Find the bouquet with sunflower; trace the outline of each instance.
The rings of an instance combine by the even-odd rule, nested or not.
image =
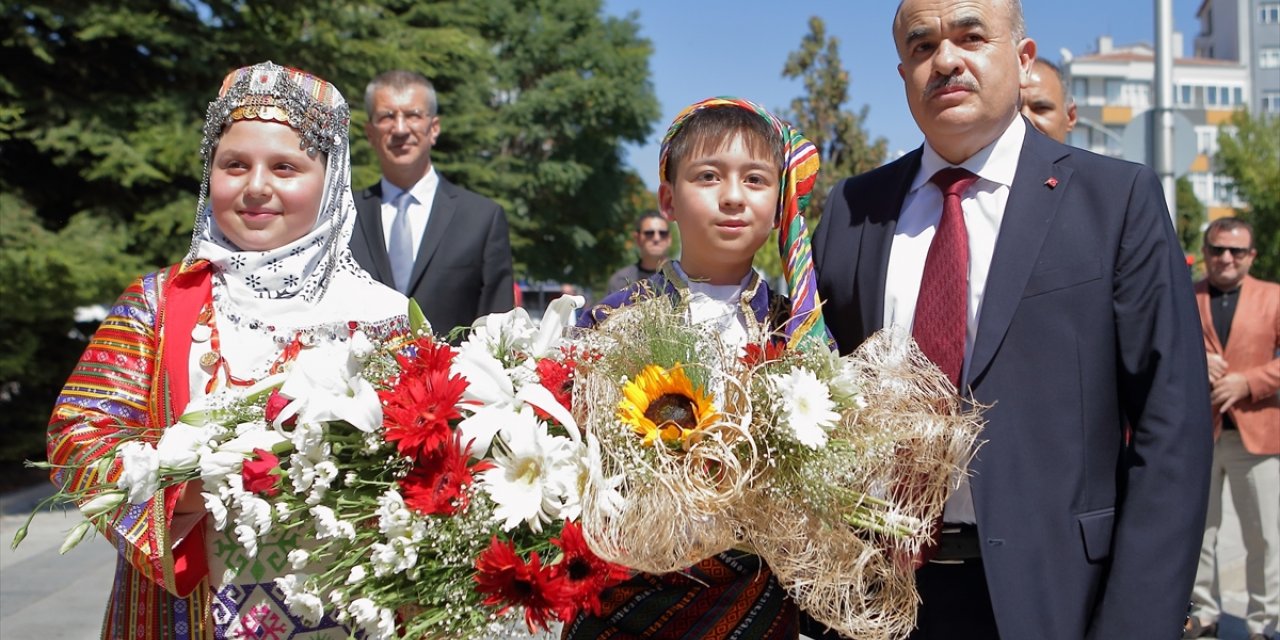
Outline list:
[[[980,423],[976,412],[964,409],[956,390],[903,332],[888,330],[875,335],[854,353],[840,358],[819,341],[790,344],[763,326],[749,326],[746,348],[721,343],[720,332],[690,323],[682,305],[662,296],[615,310],[607,320],[578,338],[594,358],[579,365],[576,392],[588,446],[599,467],[590,474],[583,502],[582,528],[593,549],[606,560],[651,573],[676,572],[719,552],[738,547],[759,554],[799,605],[820,621],[851,637],[902,637],[913,627],[916,598],[913,570],[905,560],[929,540],[930,526],[971,455]]]

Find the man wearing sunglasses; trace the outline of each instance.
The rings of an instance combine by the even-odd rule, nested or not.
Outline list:
[[[1212,222],[1205,231],[1204,260],[1207,276],[1195,289],[1202,323],[1214,413],[1215,439],[1208,516],[1193,595],[1193,606],[1183,638],[1216,636],[1221,599],[1218,587],[1215,547],[1222,518],[1222,492],[1226,479],[1240,523],[1245,550],[1247,600],[1246,619],[1250,639],[1274,637],[1280,615],[1280,402],[1276,396],[1280,385],[1280,285],[1252,278],[1247,274],[1256,255],[1250,224],[1236,218],[1221,218]]]
[[[639,217],[635,224],[633,240],[638,252],[638,260],[634,263],[618,270],[610,277],[607,287],[609,293],[625,288],[634,282],[646,279],[657,271],[666,260],[671,244],[669,224],[658,212],[647,212]]]

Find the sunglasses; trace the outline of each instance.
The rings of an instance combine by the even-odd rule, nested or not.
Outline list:
[[[1230,247],[1218,246],[1206,243],[1205,248],[1208,254],[1212,257],[1218,257],[1222,256],[1224,252],[1229,251],[1235,259],[1242,259],[1248,255],[1253,249],[1249,247]]]
[[[670,234],[670,230],[656,230],[650,229],[638,232],[647,239],[659,238],[664,239],[668,238]]]

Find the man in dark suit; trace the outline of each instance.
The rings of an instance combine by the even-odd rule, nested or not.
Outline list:
[[[369,117],[365,133],[378,156],[383,176],[379,183],[355,193],[358,220],[350,245],[355,258],[375,279],[399,290],[417,301],[436,334],[445,335],[456,326],[468,326],[481,315],[513,309],[512,259],[506,214],[495,202],[451,183],[433,168],[430,153],[441,131],[435,92],[427,78],[415,72],[395,70],[378,75],[367,85],[364,104]]]
[[[984,412],[983,445],[945,508],[938,552],[916,572],[922,599],[915,638],[1174,639],[1182,632],[1201,538],[1212,447],[1204,356],[1190,278],[1156,178],[1150,169],[1066,147],[1040,134],[1019,115],[1019,88],[1031,70],[1036,44],[1027,38],[1018,0],[906,0],[898,9],[893,30],[910,111],[926,139],[922,149],[835,186],[813,243],[826,321],[843,353],[889,324],[910,328],[922,348]]]

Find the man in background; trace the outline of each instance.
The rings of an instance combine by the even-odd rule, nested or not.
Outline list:
[[[1074,127],[1077,121],[1077,107],[1071,96],[1065,79],[1060,69],[1051,62],[1037,57],[1021,89],[1022,112],[1037,129],[1059,142],[1065,143],[1067,135]]]
[[[1212,221],[1204,234],[1203,254],[1207,277],[1195,286],[1207,358],[1215,436],[1208,513],[1192,601],[1192,610],[1183,638],[1216,637],[1221,603],[1217,572],[1216,546],[1221,522],[1224,481],[1228,484],[1240,525],[1246,556],[1245,582],[1248,595],[1245,620],[1252,640],[1268,640],[1275,637],[1280,611],[1280,401],[1276,398],[1280,382],[1280,285],[1248,276],[1255,254],[1251,226],[1243,220],[1227,217]]]
[[[435,170],[430,155],[441,130],[435,91],[427,77],[413,71],[393,70],[381,74],[368,83],[364,103],[369,118],[364,131],[379,160],[382,176],[380,182],[354,194],[358,216],[350,247],[357,262],[378,280],[415,299],[437,335],[445,335],[458,326],[469,326],[477,317],[514,308],[512,260],[506,215],[497,203],[451,183]]]
[[[634,282],[646,279],[657,271],[666,260],[671,244],[669,225],[659,212],[654,211],[642,214],[635,222],[633,238],[638,254],[638,260],[634,263],[617,270],[608,280],[607,293],[625,288]]]

